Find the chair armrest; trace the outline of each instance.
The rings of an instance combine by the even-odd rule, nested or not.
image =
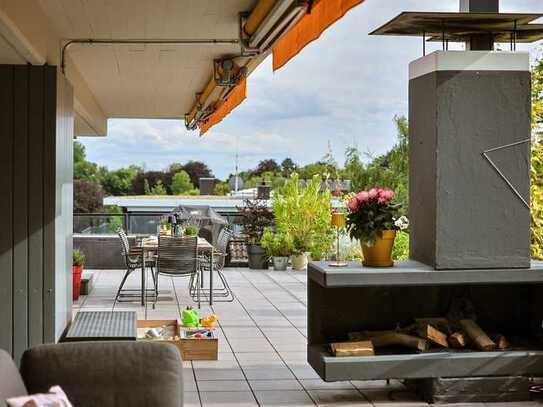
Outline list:
[[[66,393],[73,405],[78,407],[95,406],[111,407],[122,405],[138,407],[155,406],[179,407],[183,405],[183,369],[180,354],[175,346],[163,343],[111,341],[112,342],[88,342],[41,345],[26,351],[23,356],[21,366],[21,373],[29,393],[45,392],[53,385],[60,385]]]

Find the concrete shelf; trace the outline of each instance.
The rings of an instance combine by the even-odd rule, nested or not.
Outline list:
[[[410,261],[397,262],[394,267],[386,268],[374,268],[364,267],[358,262],[350,262],[349,267],[339,268],[330,267],[328,262],[318,262],[310,263],[308,269],[308,278],[326,288],[341,287],[401,286],[417,286],[483,284],[543,283],[543,261],[533,261],[530,268],[526,269],[503,268],[489,269],[441,270],[437,271],[426,265],[416,261]]]
[[[308,349],[308,361],[324,381],[365,380],[375,380],[393,378],[406,379],[448,377],[488,376],[529,375],[536,375],[541,374],[543,363],[543,351],[537,351],[469,352],[454,353],[442,352],[402,355],[362,356],[352,357],[332,357],[323,345],[310,345]]]

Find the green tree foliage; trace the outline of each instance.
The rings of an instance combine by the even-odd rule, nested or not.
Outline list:
[[[228,194],[231,190],[230,186],[228,182],[217,182],[214,189],[214,194],[217,195],[223,196]]]
[[[148,195],[167,195],[167,192],[165,186],[163,185],[161,180],[158,180],[151,188],[147,179],[146,178],[144,182],[145,186],[145,194]]]
[[[290,177],[293,173],[298,171],[298,167],[296,163],[290,158],[286,157],[281,163],[281,168],[282,176],[286,178]]]
[[[107,171],[102,178],[102,186],[105,193],[112,196],[122,196],[131,194],[133,190],[133,182],[139,172],[143,171],[140,167],[132,165],[129,167],[111,171]]]
[[[74,196],[74,213],[91,213],[100,212],[102,209],[104,195],[100,185],[94,182],[80,179],[76,179],[73,184]]]
[[[260,176],[265,173],[278,173],[281,171],[281,167],[278,164],[274,159],[266,159],[268,160],[263,160],[259,162],[258,166],[252,171],[253,175]]]
[[[204,163],[199,161],[195,161],[191,160],[186,163],[181,169],[189,174],[192,183],[195,188],[199,188],[199,178],[208,178],[213,177],[213,174],[209,167]]]
[[[73,144],[74,168],[74,179],[84,180],[96,183],[100,183],[103,175],[107,170],[106,168],[100,167],[95,163],[86,160],[86,155],[85,146],[76,140]]]
[[[175,174],[172,178],[171,190],[174,195],[179,195],[186,194],[194,188],[189,175],[186,171],[182,170]]]
[[[403,116],[396,116],[394,120],[397,130],[397,141],[390,151],[380,156],[372,158],[368,164],[364,164],[359,151],[353,147],[347,149],[345,166],[342,172],[343,177],[351,180],[353,191],[366,190],[376,186],[392,189],[396,192],[397,201],[402,204],[403,211],[407,213],[408,203],[408,126],[407,119]]]
[[[533,258],[539,259],[543,259],[543,137],[543,59],[539,59],[534,66],[532,72],[532,156],[531,179],[531,217],[532,221],[531,236],[531,253]]]

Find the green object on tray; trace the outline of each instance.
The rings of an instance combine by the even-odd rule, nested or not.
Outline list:
[[[186,327],[199,327],[200,323],[200,319],[198,310],[194,309],[191,307],[186,307],[182,312],[182,318],[183,326]]]

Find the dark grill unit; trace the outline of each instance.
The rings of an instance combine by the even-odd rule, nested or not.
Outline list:
[[[529,58],[526,53],[492,51],[496,41],[510,41],[512,50],[516,42],[543,39],[543,26],[529,23],[542,16],[538,14],[501,14],[497,12],[498,0],[461,0],[461,13],[403,13],[371,34],[419,36],[443,42],[443,49],[412,62],[409,68],[410,192],[410,260],[385,269],[366,268],[355,262],[346,270],[328,267],[326,262],[310,263],[308,270],[308,361],[324,381],[390,379],[405,379],[426,389],[443,389],[456,384],[455,380],[437,382],[437,378],[481,378],[492,376],[543,376],[543,343],[539,339],[543,334],[543,262],[530,262],[530,215],[529,200],[531,115]],[[350,332],[393,330],[398,326],[404,327],[417,318],[447,317],[452,305],[459,300],[471,304],[479,325],[487,333],[500,333],[510,338],[514,346],[506,351],[479,351],[465,349],[437,348],[421,353],[404,348],[381,348],[372,356],[333,357],[329,349],[329,343],[346,341]],[[447,51],[447,41],[465,41],[467,51]],[[495,395],[480,395],[481,401],[506,400],[497,389]],[[516,384],[526,392],[512,397],[527,398],[525,380]],[[481,389],[491,386],[490,382],[482,382]]]

